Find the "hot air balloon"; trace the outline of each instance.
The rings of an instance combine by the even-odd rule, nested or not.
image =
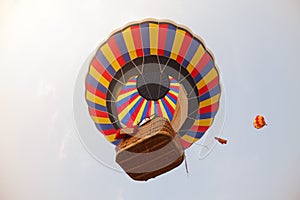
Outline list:
[[[257,115],[254,120],[253,123],[254,127],[257,129],[263,128],[263,127],[267,125],[263,116],[259,115]]]
[[[147,180],[171,170],[180,164],[184,157],[184,150],[188,148],[202,137],[212,124],[219,107],[219,103],[221,92],[219,73],[212,55],[207,49],[201,39],[185,27],[170,21],[149,19],[143,21],[130,23],[123,28],[114,32],[108,39],[99,46],[90,64],[86,80],[86,99],[90,115],[97,128],[106,138],[110,142],[116,146],[116,161],[134,180]],[[122,134],[122,129],[128,129],[133,128],[133,134]],[[122,151],[129,146],[137,149]],[[151,132],[150,136],[143,132]],[[162,149],[158,155],[154,153]],[[154,115],[150,120],[144,120]],[[151,135],[154,130],[158,132]],[[145,141],[146,134],[149,139]],[[172,158],[171,152],[175,152]],[[144,125],[143,120],[147,121]],[[152,152],[151,156],[147,157]]]
[[[227,144],[227,140],[219,137],[215,137],[216,140],[221,144]]]

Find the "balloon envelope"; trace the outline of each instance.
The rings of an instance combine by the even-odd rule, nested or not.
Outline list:
[[[183,149],[187,148],[202,137],[212,124],[219,107],[219,103],[221,92],[218,70],[211,54],[204,45],[201,39],[186,28],[169,21],[149,20],[144,21],[131,23],[122,29],[113,33],[97,50],[90,64],[86,80],[86,99],[89,109],[90,115],[99,131],[104,134],[107,140],[115,145],[121,142],[116,133],[123,127],[135,125],[146,116],[154,113],[171,121],[174,117],[176,108],[184,105],[185,117],[176,124],[179,127],[177,131]],[[178,85],[183,88],[187,100],[178,105]]]
[[[254,127],[257,129],[263,128],[266,124],[264,117],[260,115],[257,115],[254,120],[253,123]]]

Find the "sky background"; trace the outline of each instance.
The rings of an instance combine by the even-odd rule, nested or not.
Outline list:
[[[88,0],[53,0],[49,1],[31,0],[0,0],[0,93],[1,97],[0,112],[0,200],[39,200],[68,199],[77,200],[86,199],[133,200],[168,199],[251,200],[255,199],[290,200],[300,200],[300,133],[299,129],[300,95],[299,63],[300,43],[300,2],[296,0],[181,0],[166,1],[162,0],[143,1],[139,0],[114,1]],[[76,84],[86,60],[99,44],[108,37],[111,32],[129,22],[149,17],[172,20],[189,28],[203,39],[206,45],[214,54],[216,63],[219,67],[224,88],[225,106],[225,120],[221,135],[229,140],[226,146],[217,145],[205,159],[201,160],[197,158],[198,147],[192,148],[188,153],[189,172],[188,176],[183,165],[168,173],[146,182],[134,182],[126,174],[102,165],[86,151],[78,136],[78,125],[74,120],[73,96]],[[255,130],[251,124],[256,114],[263,114],[269,125],[261,130]],[[110,155],[103,146],[103,155]]]

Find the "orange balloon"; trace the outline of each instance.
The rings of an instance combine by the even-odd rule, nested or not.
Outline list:
[[[259,115],[257,115],[254,120],[253,123],[254,127],[257,129],[259,129],[265,126],[266,125],[267,125],[263,116]]]

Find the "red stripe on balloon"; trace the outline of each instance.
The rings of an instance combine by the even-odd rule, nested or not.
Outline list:
[[[192,144],[193,143],[190,143],[180,138],[180,142],[182,147],[185,149],[189,148]]]
[[[179,52],[178,57],[177,56],[176,61],[180,64],[182,64],[183,61],[189,47],[191,43],[192,39],[191,35],[190,34],[186,32],[185,35],[184,39],[182,43],[181,48]]]
[[[213,104],[212,104],[208,106],[201,108],[198,110],[198,114],[203,114],[212,112],[217,111],[219,107],[219,103],[215,103]]]
[[[175,99],[176,102],[177,100],[177,96],[174,94],[169,92],[168,95],[169,96]]]
[[[195,68],[194,68],[191,73],[191,76],[194,78],[196,78],[199,74],[198,70]]]
[[[204,94],[210,90],[212,89],[219,84],[219,77],[217,77],[219,76],[215,77],[212,81],[208,83],[204,86],[198,90],[200,96]]]
[[[109,42],[107,42],[115,57],[116,59],[117,57],[117,60],[120,66],[126,65],[124,64],[127,62],[125,62],[124,58],[123,58],[118,46],[116,42],[114,37],[112,37],[107,41]]]
[[[139,94],[137,93],[131,97],[129,102],[127,101],[125,102],[117,108],[118,113],[122,112],[125,108],[127,108],[130,103],[138,97],[139,97]]]
[[[106,99],[106,94],[95,88],[87,82],[86,83],[86,89],[93,94],[98,97],[103,98],[101,99]]]
[[[104,118],[109,118],[109,114],[106,112],[98,110],[91,108],[89,108],[89,112],[91,116],[101,117]]]
[[[139,57],[143,56],[143,52],[142,41],[140,31],[140,26],[138,25],[134,26],[132,26],[130,27],[134,43],[137,55]]]
[[[105,67],[103,66],[97,58],[96,56],[92,61],[91,64],[97,71],[98,72],[101,74],[106,71]]]
[[[108,135],[115,134],[117,130],[115,129],[109,129],[107,130],[101,130],[100,132],[104,134],[104,135]]]
[[[134,122],[137,116],[140,111],[143,104],[145,100],[143,97],[142,100],[134,110],[133,114],[132,112],[130,118],[132,120],[128,120],[127,124],[125,125],[128,126],[132,126],[132,125]]]
[[[107,71],[104,71],[102,74],[102,75],[106,80],[110,82],[113,78],[112,77]]]
[[[163,116],[162,113],[160,106],[158,101],[155,101],[155,105],[157,112],[157,113],[159,116]]]
[[[165,46],[167,35],[168,29],[168,25],[166,24],[159,24],[158,40],[158,55],[162,55],[163,57],[164,53]]]
[[[209,126],[198,126],[194,125],[189,129],[196,132],[206,132],[208,130]]]
[[[170,104],[164,97],[162,100],[162,105],[163,103],[162,107],[163,105],[166,109],[166,106],[168,110],[173,114],[175,110],[174,109]],[[166,112],[168,112],[167,110]]]
[[[136,88],[134,87],[132,88],[130,88],[123,90],[120,91],[119,96],[126,93],[130,92],[134,90],[136,90]]]
[[[198,63],[197,63],[195,68],[196,68],[198,72],[201,72],[202,70],[208,63],[211,59],[210,55],[206,52],[204,54]]]

